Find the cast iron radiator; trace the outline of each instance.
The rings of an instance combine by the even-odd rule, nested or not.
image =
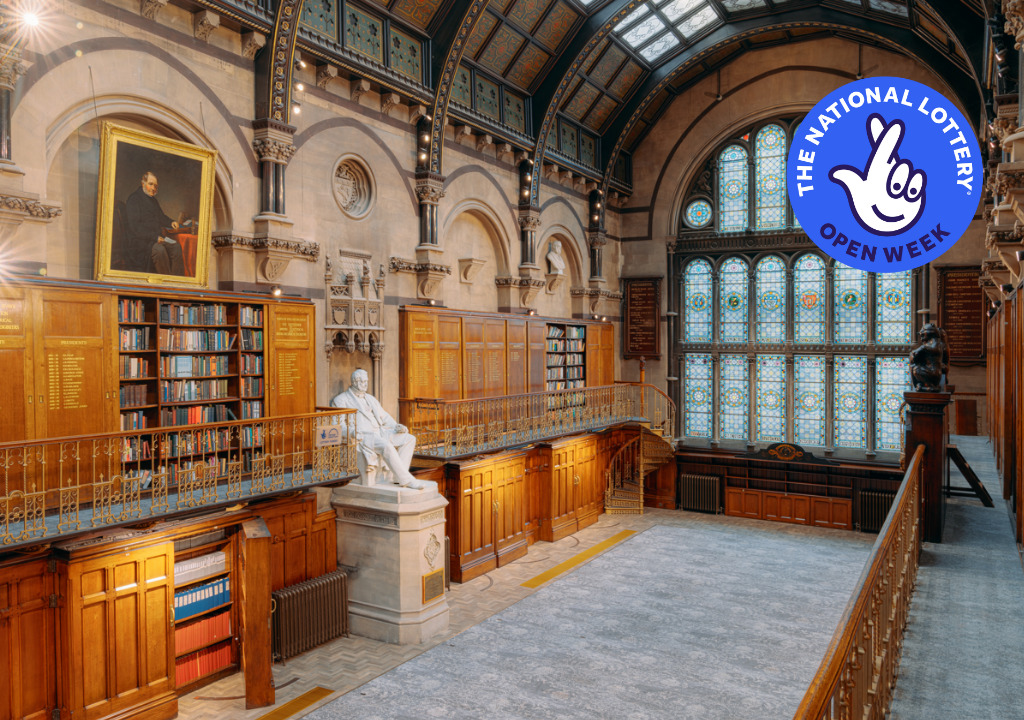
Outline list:
[[[861,491],[859,495],[860,529],[865,532],[880,532],[897,493],[880,491]]]
[[[347,580],[345,572],[339,570],[272,592],[272,653],[275,660],[287,659],[340,636],[349,634]]]
[[[720,498],[721,494],[721,478],[717,476],[689,474],[680,474],[680,509],[718,514],[721,510]]]

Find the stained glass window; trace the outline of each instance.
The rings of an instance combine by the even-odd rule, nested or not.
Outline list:
[[[746,343],[748,338],[748,266],[743,260],[733,257],[725,260],[720,267],[719,275],[720,279],[720,341],[724,343]]]
[[[834,446],[848,448],[865,448],[867,431],[867,358],[863,356],[836,356],[834,360],[833,403]]]
[[[712,338],[712,291],[711,266],[706,260],[698,259],[690,263],[685,273],[685,314],[684,318],[685,338],[686,342],[695,342],[710,343]]]
[[[755,406],[756,428],[756,440],[766,442],[780,442],[786,440],[786,380],[785,355],[757,355],[756,360],[756,402]]]
[[[720,437],[724,439],[745,440],[749,437],[749,383],[748,362],[745,355],[722,355],[720,363],[721,370],[719,414],[720,424]]]
[[[779,256],[767,256],[758,262],[755,273],[756,293],[756,340],[760,343],[780,343],[785,341],[786,331],[786,302],[786,278],[785,265]]]
[[[879,450],[900,450],[902,430],[899,415],[899,409],[903,401],[903,392],[912,388],[908,357],[879,357],[876,361],[875,400],[875,447]]]
[[[723,231],[745,230],[748,225],[748,182],[747,151],[740,145],[730,145],[719,155],[719,221],[718,230]]]
[[[867,272],[849,267],[837,262],[834,269],[834,342],[842,344],[864,343],[867,339]]]
[[[710,438],[712,426],[712,362],[710,354],[688,354],[684,356],[685,427],[684,432],[687,437]]]
[[[794,441],[801,445],[823,446],[825,442],[825,413],[826,365],[824,356],[804,356],[796,355],[794,361]]]
[[[911,277],[910,270],[898,273],[877,274],[876,279],[876,344],[909,344],[911,340],[911,310],[910,306],[911,286]]]
[[[825,339],[825,266],[823,260],[815,254],[809,253],[800,257],[795,264],[793,300],[794,314],[794,342],[798,344],[823,343]]]
[[[764,127],[755,135],[755,165],[756,185],[755,228],[760,229],[780,229],[786,226],[787,197],[785,172],[786,156],[786,135],[780,126],[772,124]]]
[[[689,204],[686,211],[686,219],[688,224],[694,228],[700,228],[705,226],[710,222],[712,214],[712,208],[709,202],[705,200],[696,200]]]

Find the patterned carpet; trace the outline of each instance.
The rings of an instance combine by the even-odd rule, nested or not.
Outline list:
[[[678,521],[652,526],[503,611],[306,716],[309,720],[417,718],[693,718],[704,720],[791,718],[812,677],[865,561],[873,535],[674,513]]]

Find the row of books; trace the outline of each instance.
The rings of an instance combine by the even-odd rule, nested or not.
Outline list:
[[[240,330],[241,342],[242,351],[263,350],[263,331],[254,329],[243,328]]]
[[[179,462],[160,467],[159,472],[162,473],[166,472],[168,483],[172,485],[177,484],[181,475],[186,472],[204,465],[207,476],[220,477],[227,475],[229,458],[211,455],[204,460]],[[243,455],[251,455],[250,452]]]
[[[175,662],[176,684],[181,687],[196,680],[216,672],[231,665],[231,643],[225,642],[220,644],[199,650],[193,653],[177,658]]]
[[[160,382],[160,397],[163,402],[174,402],[221,399],[231,397],[228,379],[209,379],[207,380],[176,380]]]
[[[547,339],[547,351],[550,353],[566,352],[575,353],[582,353],[585,349],[585,341],[574,339]]]
[[[582,388],[585,386],[585,381],[581,379],[577,380],[563,380],[549,381],[547,384],[547,390],[551,391]]]
[[[548,356],[546,364],[549,367],[569,365],[583,365],[585,361],[585,357],[583,353],[567,353],[563,354],[553,354]]]
[[[263,309],[257,307],[243,306],[239,308],[239,321],[242,326],[263,326]]]
[[[204,577],[224,572],[226,568],[227,557],[225,551],[216,551],[210,553],[180,561],[174,564],[174,576],[176,585],[182,585]]]
[[[162,356],[160,362],[162,375],[166,377],[186,377],[220,375],[226,375],[230,373],[229,366],[229,355],[202,355],[196,356],[186,355]]]
[[[161,408],[160,419],[162,426],[171,426],[202,423],[221,422],[238,419],[232,410],[223,404],[218,405],[202,405],[166,408]]]
[[[547,338],[561,338],[584,339],[586,335],[586,330],[585,326],[569,326],[547,325]]]
[[[263,373],[263,359],[262,355],[254,355],[242,354],[242,373],[248,375],[257,375]]]
[[[145,309],[142,299],[121,298],[118,302],[118,318],[119,322],[145,322]]]
[[[228,428],[208,429],[200,431],[176,432],[165,435],[160,451],[162,457],[176,457],[217,451],[226,449],[230,447],[230,432]]]
[[[161,323],[196,325],[222,325],[227,323],[227,306],[217,304],[187,305],[173,303],[160,303],[159,318]]]
[[[192,616],[230,602],[230,582],[228,577],[212,580],[174,594],[174,611],[175,621],[179,622]]]
[[[147,397],[148,385],[144,383],[133,383],[120,385],[120,407],[123,408],[145,405],[147,404]]]
[[[244,426],[239,429],[239,431],[243,447],[250,448],[255,446],[259,446],[263,444],[263,426]]]
[[[263,417],[263,405],[262,401],[256,400],[243,400],[241,404],[242,416],[242,420],[255,419]]]
[[[138,438],[122,438],[121,459],[122,462],[129,462],[143,460],[147,460],[151,458],[151,444],[149,440]]]
[[[119,374],[121,379],[133,379],[149,377],[150,367],[149,360],[127,356],[123,356],[119,358]]]
[[[250,397],[262,396],[263,392],[263,377],[247,377],[242,379],[242,397]]]
[[[159,349],[166,351],[223,351],[233,349],[237,337],[225,330],[175,330],[163,328],[158,330]]]
[[[546,380],[559,380],[568,379],[572,380],[583,379],[584,375],[584,368],[581,366],[571,366],[567,367],[556,367],[548,368],[546,372]]]
[[[226,611],[205,617],[188,624],[175,627],[174,635],[175,643],[175,655],[182,655],[193,651],[197,648],[202,648],[231,637],[230,611]]]
[[[137,351],[144,351],[150,349],[150,327],[145,327],[141,328],[121,327],[119,330],[119,349],[124,352]]]
[[[120,414],[120,431],[140,430],[148,427],[148,421],[144,412],[140,410]]]

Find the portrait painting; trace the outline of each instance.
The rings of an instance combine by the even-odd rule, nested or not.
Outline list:
[[[214,179],[215,151],[106,122],[103,127],[99,180],[95,279],[157,284],[206,287],[208,282]]]

